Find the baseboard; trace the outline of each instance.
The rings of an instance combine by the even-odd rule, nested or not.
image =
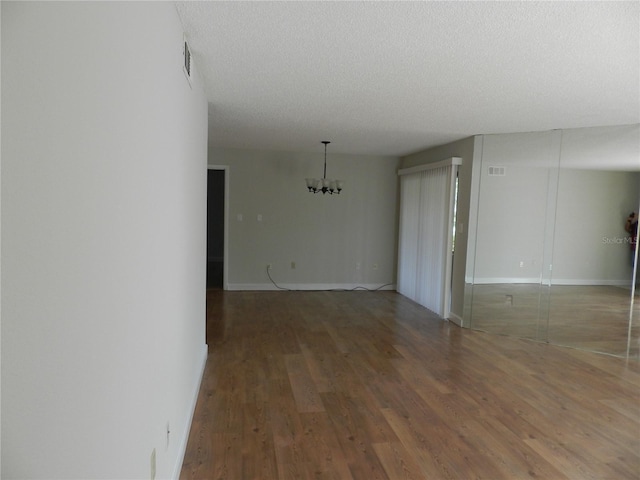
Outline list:
[[[454,313],[450,313],[448,319],[459,326],[463,327],[463,319]]]
[[[185,432],[180,444],[178,454],[177,461],[171,478],[175,480],[179,480],[185,455],[191,427],[199,394],[208,355],[208,345],[204,344],[203,350],[201,353],[201,362],[199,375],[195,383],[194,388],[189,416],[184,431]]]
[[[484,277],[482,278],[477,278],[473,279],[473,284],[537,284],[541,283],[541,277],[522,277],[518,278],[514,277]]]
[[[626,280],[614,279],[605,279],[607,280],[599,279],[552,279],[552,285],[562,285],[593,286],[629,286],[631,283],[631,278]]]
[[[567,279],[551,278],[551,285],[568,285],[591,286],[599,286],[603,285],[612,286],[622,286],[629,285],[632,280],[608,279]],[[473,283],[477,285],[500,284],[540,284],[548,286],[549,282],[548,279],[542,280],[538,277],[536,278],[521,278],[499,277],[487,277],[483,278],[477,278]]]
[[[279,284],[280,288],[270,283],[265,283],[261,284],[228,284],[227,289],[231,291],[275,291],[282,290],[305,291],[348,290],[358,291],[361,290],[396,290],[396,284],[390,284],[385,285],[377,284]]]

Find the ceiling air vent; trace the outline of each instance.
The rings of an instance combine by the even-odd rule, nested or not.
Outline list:
[[[191,54],[186,38],[185,37],[183,43],[184,47],[183,52],[184,60],[183,69],[189,83],[191,83],[191,71],[192,67]]]
[[[491,176],[506,176],[506,167],[502,166],[489,166],[488,169],[488,175]]]

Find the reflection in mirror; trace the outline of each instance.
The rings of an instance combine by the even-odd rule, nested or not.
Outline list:
[[[620,356],[638,356],[637,342],[632,350],[629,334],[638,338],[637,327],[632,323],[633,277],[630,238],[625,228],[626,220],[631,211],[637,211],[640,200],[640,125],[572,129],[563,131],[554,235],[553,264],[549,318],[549,342]]]
[[[470,326],[475,329],[539,340],[546,340],[546,320],[540,322],[541,312],[546,312],[548,288],[542,285],[549,242],[546,237],[550,203],[553,199],[560,141],[559,131],[520,134],[484,135],[479,182],[478,207],[473,270]]]
[[[548,339],[551,343],[576,347],[609,354],[626,356],[633,268],[631,254],[636,252],[631,247],[629,234],[625,229],[627,218],[632,211],[636,212],[639,201],[640,172],[561,168],[559,175],[553,253],[553,265],[548,330]]]
[[[625,126],[585,128],[521,134],[483,135],[481,160],[474,174],[476,183],[477,213],[473,248],[468,255],[467,283],[471,286],[466,314],[471,328],[521,337],[620,356],[638,357],[640,353],[640,303],[637,270],[633,268],[630,236],[624,227],[629,213],[640,210],[640,124]]]

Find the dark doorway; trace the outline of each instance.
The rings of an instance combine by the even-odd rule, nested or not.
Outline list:
[[[208,176],[207,201],[207,289],[212,288],[223,289],[224,256],[224,221],[225,179],[225,170],[218,170],[208,169]]]

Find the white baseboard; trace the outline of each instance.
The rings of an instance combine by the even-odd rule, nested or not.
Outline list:
[[[271,283],[265,283],[261,284],[228,284],[227,289],[231,291],[269,291],[288,290],[299,291],[352,290],[357,291],[366,289],[369,290],[396,290],[396,284],[383,285],[379,284],[279,284],[280,289]]]
[[[591,286],[598,286],[602,285],[613,286],[627,286],[631,283],[630,279],[626,280],[614,279],[563,279],[551,278],[551,285],[568,285]],[[539,277],[523,278],[497,277],[487,277],[483,278],[478,278],[472,283],[477,285],[492,284],[538,284],[549,285],[548,278],[543,281]]]
[[[184,435],[181,441],[178,452],[177,460],[173,472],[172,479],[178,480],[182,469],[191,427],[199,394],[208,355],[208,345],[204,343],[204,347],[201,353],[201,358],[200,371],[194,386],[191,405],[190,412],[184,431]]]
[[[524,277],[520,278],[510,277],[486,277],[482,278],[475,278],[472,283],[475,284],[538,284],[542,281],[540,277]]]
[[[629,286],[631,283],[631,278],[626,280],[606,279],[608,280],[598,279],[552,279],[552,285],[567,285],[590,286]]]
[[[457,315],[453,313],[450,312],[448,319],[459,326],[463,327],[463,319]]]

